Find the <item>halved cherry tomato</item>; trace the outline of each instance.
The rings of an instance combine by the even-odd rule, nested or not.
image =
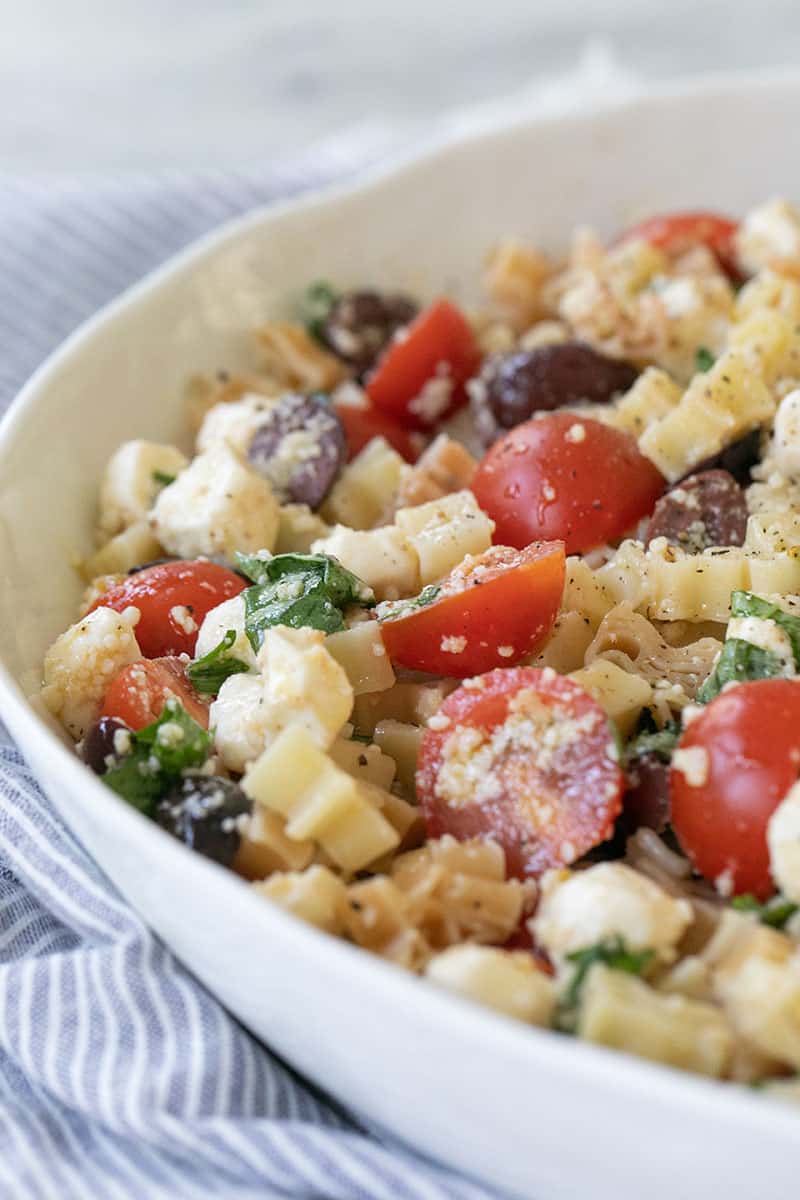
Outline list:
[[[620,808],[624,782],[606,714],[579,684],[550,670],[521,667],[482,675],[449,695],[423,736],[417,774],[417,791],[431,838],[450,834],[463,841],[474,837],[493,838],[504,848],[508,873],[517,877],[538,876],[548,868],[568,865],[611,836]]]
[[[597,421],[565,412],[553,412],[537,417],[510,430],[491,447],[478,466],[471,488],[480,506],[496,522],[495,541],[520,548],[538,539],[563,539],[567,554],[586,551],[627,532],[644,516],[650,513],[666,482],[651,461],[641,454],[633,437]]]
[[[425,439],[423,435],[412,432],[387,413],[370,404],[362,406],[354,404],[337,403],[333,406],[344,426],[347,439],[348,462],[375,437],[383,437],[408,463],[415,463],[424,447]]]
[[[714,253],[724,271],[735,280],[741,278],[734,241],[740,223],[712,212],[697,211],[674,213],[653,217],[625,231],[616,241],[621,242],[637,239],[644,240],[661,249],[671,256],[677,256],[699,245],[705,245]]]
[[[408,427],[419,429],[429,428],[453,412],[465,402],[464,384],[476,370],[480,355],[470,325],[460,311],[449,301],[440,298],[419,314],[384,351],[366,385],[367,394],[376,407],[389,413]]]
[[[193,655],[200,625],[208,612],[226,600],[240,593],[248,584],[244,579],[221,565],[212,562],[179,560],[155,565],[137,572],[101,595],[89,611],[99,607],[109,607],[120,612],[133,605],[141,612],[135,630],[136,637],[143,655],[148,658],[185,653]]]
[[[134,730],[143,728],[157,719],[161,714],[168,695],[176,696],[192,718],[207,729],[209,706],[194,689],[186,676],[183,662],[174,656],[148,660],[143,659],[124,668],[114,677],[106,692],[101,715],[118,718]]]
[[[768,819],[800,774],[800,681],[770,679],[736,685],[715,698],[690,724],[682,735],[670,775],[671,815],[676,835],[695,868],[709,880],[720,880],[731,885],[734,893],[752,892],[763,901],[775,890],[771,879],[766,834]]]
[[[510,666],[543,643],[553,625],[562,597],[565,575],[565,553],[561,542],[535,543],[520,551],[498,545],[475,559],[465,561],[445,578],[434,601],[416,608],[398,603],[399,616],[383,618],[381,629],[384,643],[392,661],[407,668],[454,677],[479,674],[498,666]]]

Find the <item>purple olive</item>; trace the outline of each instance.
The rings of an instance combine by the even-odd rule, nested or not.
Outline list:
[[[119,743],[124,739],[116,738],[116,733],[130,733],[129,727],[122,721],[114,717],[102,716],[87,732],[81,744],[80,753],[83,760],[96,774],[102,775],[112,766],[117,765],[125,752]]]
[[[478,378],[470,386],[474,420],[481,439],[489,446],[503,432],[529,419],[536,413],[587,402],[606,403],[631,386],[637,377],[637,370],[628,363],[608,358],[581,342],[567,342],[488,358]]]
[[[187,773],[158,803],[154,817],[158,824],[188,847],[227,867],[233,863],[241,842],[240,819],[249,815],[253,806],[250,800],[239,785],[225,778]]]
[[[384,295],[375,291],[366,290],[346,293],[335,301],[322,326],[322,337],[326,345],[360,375],[372,367],[396,331],[411,322],[417,314],[418,307],[413,300],[398,294]]]
[[[347,457],[347,437],[341,420],[324,397],[288,394],[265,414],[264,420],[253,436],[248,451],[248,458],[253,467],[268,480],[280,501],[306,504],[313,509],[318,507],[328,493]]]

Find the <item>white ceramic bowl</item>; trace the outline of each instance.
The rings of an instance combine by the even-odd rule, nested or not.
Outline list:
[[[680,1194],[717,1195],[723,1184],[727,1200],[795,1194],[800,1115],[742,1090],[708,1082],[514,1023],[437,991],[377,959],[315,932],[260,899],[233,875],[190,853],[104,788],[41,721],[24,698],[37,685],[44,648],[72,619],[80,585],[69,565],[70,553],[87,549],[97,483],[107,456],[121,440],[135,436],[183,441],[181,387],[192,371],[246,362],[247,331],[259,320],[286,310],[287,299],[314,278],[404,286],[421,293],[472,288],[484,250],[502,233],[522,234],[544,245],[562,246],[573,226],[589,222],[608,234],[641,212],[705,206],[736,212],[776,192],[800,196],[800,159],[795,159],[800,83],[773,79],[675,89],[585,116],[526,122],[450,146],[350,190],[249,216],[199,244],[117,301],[72,337],[26,386],[0,428],[0,693],[3,714],[62,815],[115,883],[174,951],[242,1021],[308,1076],[424,1152],[524,1196],[670,1200]]]

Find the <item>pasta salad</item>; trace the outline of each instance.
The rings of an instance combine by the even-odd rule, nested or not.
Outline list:
[[[800,1098],[800,622],[800,210],[773,199],[736,221],[706,212],[652,218],[607,244],[580,229],[563,260],[511,239],[488,256],[483,301],[469,312],[443,296],[425,305],[406,295],[310,284],[294,321],[271,321],[254,331],[251,366],[188,381],[186,403],[191,451],[138,439],[115,450],[100,483],[95,551],[80,564],[87,586],[77,621],[47,650],[41,698],[106,785],[181,842],[245,878],[268,902],[450,990],[520,1020],[692,1071]]]

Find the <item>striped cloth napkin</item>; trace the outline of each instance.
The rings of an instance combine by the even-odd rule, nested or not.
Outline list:
[[[304,1082],[245,1031],[163,947],[59,820],[25,762],[0,727],[0,1197],[16,1200],[181,1200],[198,1197],[323,1200],[477,1200],[493,1193],[419,1158],[357,1122]],[[0,411],[48,352],[103,303],[202,232],[249,208],[342,177],[399,144],[386,131],[361,129],[357,138],[339,138],[288,167],[224,173],[174,174],[157,178],[25,180],[0,178]],[[561,108],[631,88],[614,65],[591,56],[570,79],[512,102],[501,111]],[[459,114],[449,127],[459,129],[481,123]]]

